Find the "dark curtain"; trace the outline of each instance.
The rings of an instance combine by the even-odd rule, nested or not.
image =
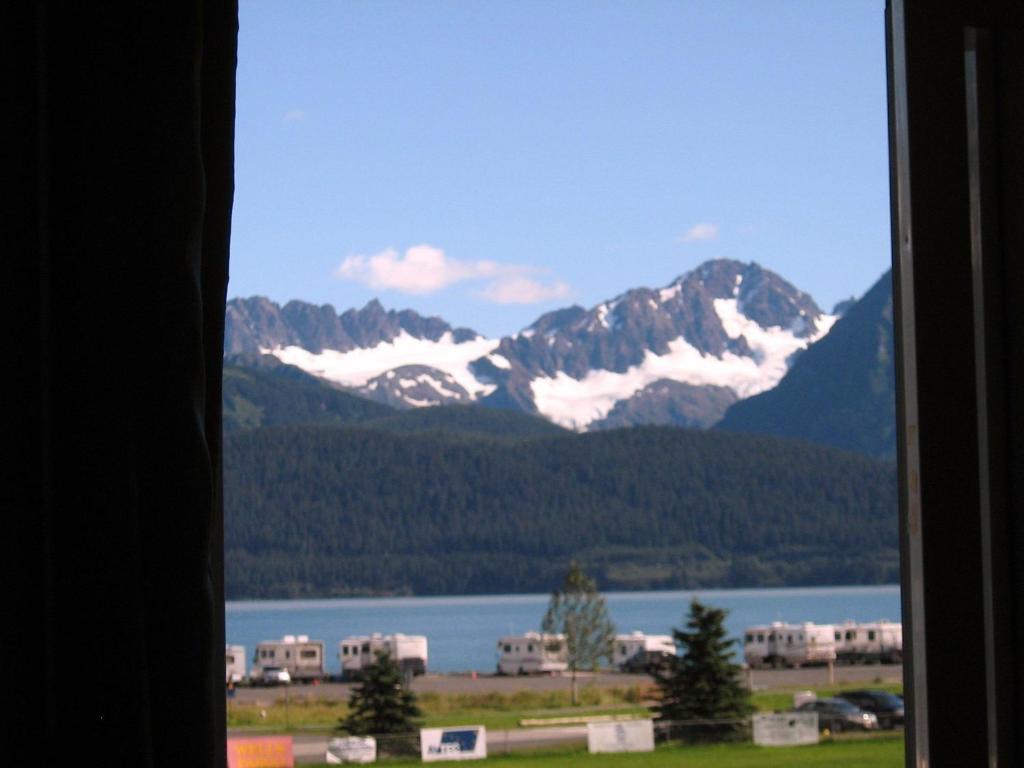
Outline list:
[[[4,478],[2,482],[4,611],[0,650],[3,668],[0,763],[11,766],[97,763],[108,766],[210,766],[224,763],[223,620],[220,399],[223,323],[233,182],[233,140],[237,13],[233,2],[11,2],[0,13],[6,131],[2,172],[7,211],[3,217],[6,411]]]

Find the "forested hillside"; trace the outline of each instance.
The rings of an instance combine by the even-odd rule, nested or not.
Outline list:
[[[597,574],[603,588],[650,588],[894,582],[898,577],[895,478],[889,463],[795,441],[654,427],[514,440],[429,433],[390,433],[363,428],[279,427],[230,434],[225,444],[226,563],[229,598],[398,593],[433,594],[546,591],[553,587],[573,556]]]
[[[342,391],[293,367],[280,364],[270,365],[256,357],[250,357],[245,366],[226,363],[223,376],[223,427],[226,433],[261,427],[288,424],[318,424],[339,426],[355,424],[393,414],[393,409]]]
[[[890,270],[860,300],[853,304],[827,335],[800,355],[780,383],[772,389],[732,405],[715,429],[796,437],[884,458],[894,458],[896,451],[896,435],[892,276]]]
[[[223,424],[226,433],[283,425],[358,426],[379,431],[402,433],[435,432],[515,439],[566,433],[564,429],[541,418],[523,413],[486,408],[474,405],[456,405],[400,410],[348,393],[309,375],[297,368],[270,360],[247,357],[245,365],[227,364],[224,370],[223,405]]]

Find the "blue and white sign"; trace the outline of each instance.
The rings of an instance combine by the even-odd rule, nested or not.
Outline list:
[[[460,726],[444,728],[426,728],[420,730],[421,757],[424,762],[482,759],[487,757],[486,730],[485,726]]]
[[[588,749],[589,753],[610,752],[649,752],[654,750],[654,738],[653,721],[649,719],[605,722],[592,722],[587,724]]]
[[[789,746],[819,743],[818,712],[790,712],[772,714],[757,714],[753,716],[753,740],[755,744],[763,746]]]

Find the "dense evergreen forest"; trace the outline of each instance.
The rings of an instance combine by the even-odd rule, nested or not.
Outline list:
[[[302,426],[265,427],[229,434],[225,444],[226,568],[228,598],[548,591],[558,583],[570,558],[578,558],[604,589],[627,589],[880,583],[898,581],[895,469],[890,463],[787,439],[647,427],[592,433],[518,437],[514,425],[497,422],[479,430],[470,410],[443,418],[442,409],[428,409],[397,431],[371,428],[377,413],[350,427]],[[474,428],[442,432],[437,425],[461,420]]]
[[[248,365],[233,365],[229,360],[223,371],[223,426],[226,433],[261,427],[288,424],[321,424],[338,426],[355,424],[393,415],[393,409],[332,387],[295,367],[273,363],[270,357],[249,356],[239,361]]]

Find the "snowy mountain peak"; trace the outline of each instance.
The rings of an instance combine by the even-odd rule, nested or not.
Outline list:
[[[823,314],[811,298],[777,275],[755,263],[719,260],[706,262],[660,289],[634,288],[587,309],[576,305],[546,313],[517,335],[491,341],[468,329],[454,329],[438,317],[423,317],[410,310],[386,310],[377,300],[338,315],[332,307],[290,302],[283,307],[258,297],[229,301],[226,353],[262,352],[373,399],[410,407],[456,402],[470,402],[537,413],[561,425],[579,429],[619,425],[630,421],[703,425],[717,418],[732,401],[769,389],[783,377],[794,355],[828,331],[834,317]]]

